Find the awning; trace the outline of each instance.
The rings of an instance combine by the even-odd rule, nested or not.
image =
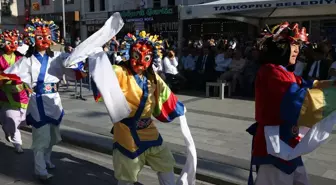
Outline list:
[[[248,16],[256,18],[273,17],[309,16],[324,15],[336,14],[335,10],[336,6],[336,0],[219,0],[209,3],[185,6],[182,6],[180,12],[180,19],[185,20],[185,19],[206,18],[216,17],[217,15],[226,14],[230,15],[237,14],[244,16]]]

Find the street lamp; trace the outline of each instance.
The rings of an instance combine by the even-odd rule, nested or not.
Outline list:
[[[62,13],[63,27],[63,38],[65,42],[66,36],[66,30],[65,15],[65,0],[62,0]],[[52,1],[55,2],[55,0]]]

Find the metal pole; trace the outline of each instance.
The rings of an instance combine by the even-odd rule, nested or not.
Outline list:
[[[66,29],[65,14],[65,0],[62,0],[62,7],[63,19],[62,17],[63,21],[63,38],[65,42],[66,40]]]
[[[2,22],[2,0],[0,0],[0,25]]]

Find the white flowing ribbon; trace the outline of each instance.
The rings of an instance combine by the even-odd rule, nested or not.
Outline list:
[[[64,61],[63,65],[68,68],[71,68],[71,66],[81,61],[83,61],[90,56],[92,56],[98,52],[94,49],[101,47],[115,36],[122,28],[124,24],[120,14],[116,12],[105,22],[104,26],[88,38],[75,48],[71,55]]]
[[[119,82],[114,71],[112,67],[109,59],[105,52],[101,51],[101,52],[89,58],[89,70],[96,85],[102,97],[112,122],[112,123],[116,123],[129,116],[131,110],[123,93],[119,85]]]
[[[184,138],[187,151],[186,158],[186,162],[177,181],[177,185],[195,185],[196,181],[197,160],[197,154],[195,144],[188,126],[186,117],[185,118],[185,115],[179,117],[180,121],[181,130]]]
[[[274,139],[277,134],[279,137],[279,126],[265,126],[265,134],[267,149],[268,154],[275,156],[287,161],[294,159],[298,157],[309,153],[315,150],[321,145],[327,141],[330,135],[333,130],[333,128],[336,123],[336,111],[335,111],[316,124],[306,133],[302,133],[303,137],[296,147],[292,148],[287,144],[280,139]]]

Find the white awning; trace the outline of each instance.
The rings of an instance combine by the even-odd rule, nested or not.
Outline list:
[[[185,20],[185,19],[206,18],[216,17],[216,15],[225,14],[236,14],[244,16],[250,16],[255,18],[272,17],[285,17],[326,15],[336,14],[335,10],[336,8],[336,0],[219,0],[209,3],[185,6],[181,7],[180,14],[180,19]]]

